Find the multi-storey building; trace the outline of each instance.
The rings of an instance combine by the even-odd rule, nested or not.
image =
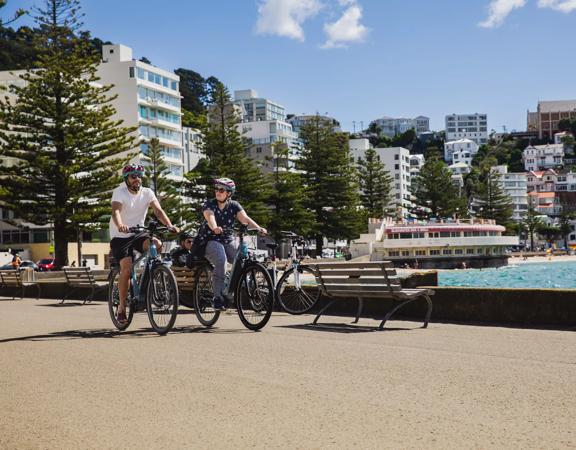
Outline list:
[[[241,107],[242,121],[245,122],[267,121],[274,120],[285,120],[286,116],[285,108],[277,103],[273,102],[268,99],[259,97],[256,91],[251,89],[247,89],[245,90],[237,90],[234,94],[234,104],[235,104]]]
[[[237,129],[242,135],[250,141],[251,145],[247,153],[250,158],[255,161],[263,173],[271,173],[277,171],[292,171],[296,170],[295,165],[297,160],[300,156],[302,145],[297,133],[293,131],[291,124],[283,120],[265,120],[267,121],[244,122],[238,124]]]
[[[523,151],[523,155],[522,157],[526,171],[535,171],[543,169],[554,168],[564,165],[564,148],[563,144],[548,144],[544,145],[530,145]]]
[[[491,169],[500,174],[500,184],[503,190],[512,200],[513,214],[512,218],[517,221],[522,220],[526,215],[528,208],[527,174],[523,172],[519,173],[508,172],[508,168],[505,164],[499,166],[495,166]]]
[[[561,119],[576,119],[576,100],[561,100],[559,101],[542,101],[538,102],[537,111],[533,112],[528,111],[527,116],[527,120],[528,130],[537,130],[539,139],[552,139],[553,135],[559,131],[558,124]]]
[[[123,45],[103,45],[102,50],[102,61],[98,66],[97,74],[104,85],[113,85],[111,93],[117,96],[112,104],[116,110],[115,118],[123,120],[123,126],[137,127],[137,133],[142,142],[140,149],[141,153],[135,159],[147,164],[148,143],[153,136],[159,139],[162,153],[169,169],[169,176],[181,181],[184,173],[184,157],[182,139],[180,92],[179,91],[179,75],[132,58],[132,49]]]
[[[408,212],[412,205],[411,200],[410,154],[408,149],[401,147],[390,147],[386,148],[375,148],[377,156],[393,179],[392,184],[392,195],[394,203],[396,204],[403,217],[407,217]],[[366,144],[359,144],[350,145],[350,154],[356,162],[365,158]],[[357,139],[351,141],[368,141],[365,139]]]
[[[195,168],[199,161],[204,155],[202,148],[202,135],[200,131],[196,129],[187,127],[182,127],[182,145],[184,152],[184,171],[185,173]]]
[[[291,124],[294,132],[300,133],[301,128],[305,125],[310,121],[318,117],[323,120],[332,125],[332,130],[335,132],[342,132],[340,122],[334,118],[329,116],[321,115],[297,115],[289,114],[286,119],[287,122]]]
[[[460,139],[453,141],[446,141],[444,145],[444,159],[447,163],[458,162],[462,162],[453,160],[453,154],[456,152],[460,152],[462,151],[469,152],[472,158],[478,151],[479,147],[478,143],[473,140],[467,138],[465,139]]]
[[[532,171],[527,172],[527,192],[554,192],[556,189],[556,182],[558,175],[556,171],[552,169],[546,169],[548,170]]]
[[[380,134],[391,137],[404,133],[413,128],[418,135],[422,133],[430,131],[429,124],[429,118],[424,116],[419,116],[415,118],[396,118],[385,116],[375,120],[372,123],[377,125],[381,130]]]
[[[484,144],[488,141],[487,115],[475,113],[476,114],[457,114],[447,115],[445,118],[446,141],[454,141],[462,139],[469,139],[480,145]]]

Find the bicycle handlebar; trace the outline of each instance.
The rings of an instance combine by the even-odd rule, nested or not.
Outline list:
[[[153,235],[158,235],[169,232],[170,230],[168,227],[160,225],[156,222],[150,220],[148,226],[143,226],[139,225],[132,227],[130,227],[128,231],[131,233],[139,233],[145,231]]]

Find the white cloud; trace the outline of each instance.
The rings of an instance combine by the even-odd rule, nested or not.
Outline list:
[[[539,0],[537,5],[541,8],[549,8],[565,13],[569,13],[574,10],[576,10],[576,0]]]
[[[524,7],[526,3],[526,0],[492,0],[489,6],[489,17],[484,21],[479,23],[479,26],[487,28],[491,28],[496,27],[502,24],[506,17],[515,9]]]
[[[362,8],[353,0],[340,0],[341,5],[349,5],[340,18],[336,21],[332,23],[328,23],[324,25],[324,30],[327,36],[327,40],[321,48],[329,48],[346,47],[347,43],[362,42],[367,34],[369,29],[360,23],[362,16]]]
[[[263,0],[258,7],[258,18],[256,26],[256,32],[260,34],[269,34],[281,36],[304,41],[305,37],[301,24],[316,15],[323,7],[322,3],[318,0]]]

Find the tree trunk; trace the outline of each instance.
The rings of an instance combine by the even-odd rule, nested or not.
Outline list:
[[[66,224],[65,219],[57,219],[54,223],[54,231],[55,253],[55,269],[60,270],[64,266],[68,264],[68,242],[66,228]]]
[[[322,257],[323,245],[323,235],[317,235],[315,236],[316,244],[316,256]]]

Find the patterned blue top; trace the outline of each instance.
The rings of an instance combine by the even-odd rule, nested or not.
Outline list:
[[[203,206],[202,211],[211,210],[214,214],[218,227],[224,227],[223,233],[219,235],[214,234],[210,229],[206,220],[205,219],[198,231],[197,237],[195,241],[205,242],[209,240],[213,240],[224,243],[228,243],[234,240],[234,235],[231,229],[235,222],[237,213],[243,210],[242,206],[237,201],[229,200],[226,204],[223,209],[219,209],[216,198],[206,202]]]

